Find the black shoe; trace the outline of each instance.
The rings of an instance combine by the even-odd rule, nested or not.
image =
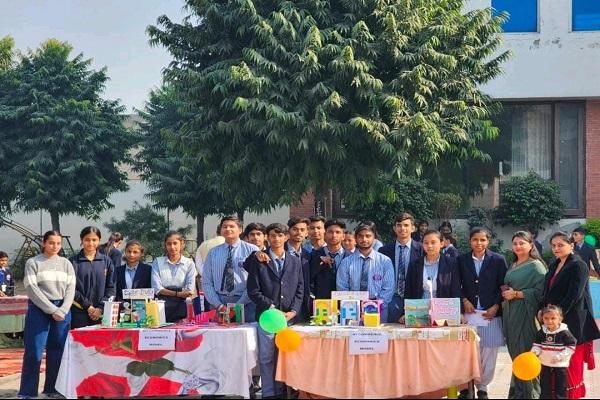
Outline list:
[[[477,393],[477,398],[480,399],[488,399],[488,393],[485,391],[481,391],[480,389]]]
[[[468,399],[469,397],[469,390],[467,389],[463,389],[465,390],[461,390],[459,394],[458,399]]]

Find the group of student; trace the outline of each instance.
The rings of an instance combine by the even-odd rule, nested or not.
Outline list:
[[[289,324],[309,321],[312,314],[312,299],[329,299],[333,290],[368,291],[370,299],[381,299],[385,303],[383,321],[398,323],[404,320],[404,300],[434,297],[461,298],[463,313],[481,312],[490,324],[479,328],[481,379],[477,387],[478,398],[487,398],[487,389],[494,376],[498,349],[506,344],[512,358],[528,350],[547,350],[548,342],[534,344],[541,334],[537,323],[554,315],[560,320],[557,328],[549,322],[542,328],[555,335],[557,329],[570,331],[574,340],[559,348],[570,360],[567,368],[560,371],[565,362],[547,365],[551,372],[542,375],[545,395],[559,396],[566,393],[571,398],[584,397],[583,364],[593,362],[592,341],[600,337],[600,333],[591,314],[592,307],[588,284],[589,266],[577,254],[585,245],[572,243],[572,236],[560,231],[551,236],[550,244],[556,259],[548,268],[541,259],[531,234],[523,231],[514,234],[511,245],[516,261],[509,267],[504,257],[489,250],[491,235],[487,228],[473,228],[469,234],[470,251],[460,255],[453,245],[452,228],[448,222],[438,230],[430,230],[421,222],[417,230],[414,217],[402,212],[394,222],[395,241],[387,244],[378,243],[375,223],[362,221],[351,233],[343,221],[316,216],[309,218],[292,217],[287,224],[249,224],[245,230],[237,217],[223,217],[217,230],[223,242],[196,256],[196,262],[183,255],[185,241],[179,232],[167,232],[164,241],[165,256],[155,258],[152,265],[144,264],[144,245],[136,240],[127,241],[123,255],[118,249],[124,238],[116,233],[102,247],[100,230],[90,226],[80,231],[81,251],[69,260],[59,256],[62,237],[57,231],[48,231],[43,238],[43,253],[26,261],[24,284],[30,300],[25,329],[25,352],[19,397],[36,397],[42,351],[46,348],[46,378],[44,393],[50,397],[57,395],[54,386],[68,329],[101,323],[104,302],[113,297],[121,301],[123,289],[153,287],[158,298],[165,300],[167,321],[178,321],[186,316],[185,299],[196,296],[200,288],[210,309],[223,310],[230,302],[244,305],[246,322],[257,321],[265,310],[275,308],[283,312]],[[277,352],[273,336],[258,326],[257,331],[261,380],[263,397],[281,397],[284,384],[275,380]],[[510,398],[537,398],[540,394],[539,381],[524,382],[512,377]],[[549,386],[565,381],[564,388]]]

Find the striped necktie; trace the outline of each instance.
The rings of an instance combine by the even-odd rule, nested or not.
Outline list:
[[[363,259],[363,261],[361,270],[360,291],[367,291],[368,289],[369,264],[368,266],[369,257]]]
[[[405,287],[406,275],[404,251],[408,246],[403,245],[399,245],[400,249],[399,253],[397,270],[398,268],[397,285],[397,294],[403,298],[405,293]]]
[[[222,291],[228,293],[232,293],[234,289],[235,284],[233,262],[233,246],[229,244],[228,249],[228,255],[225,267],[224,272],[222,283]]]

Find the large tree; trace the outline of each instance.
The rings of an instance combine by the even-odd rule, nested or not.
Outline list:
[[[191,17],[182,24],[174,23],[164,16],[159,19],[160,28],[150,27],[153,42],[164,44],[175,57],[167,76],[181,87],[186,103],[198,113],[182,130],[180,139],[189,155],[204,160],[212,169],[222,171],[225,183],[234,191],[268,182],[263,190],[276,189],[280,193],[269,193],[287,200],[298,199],[305,190],[321,193],[327,188],[361,191],[377,190],[373,183],[380,174],[420,174],[424,166],[434,165],[443,157],[459,161],[470,158],[486,158],[476,147],[480,140],[494,137],[498,133],[489,120],[491,101],[478,87],[496,76],[509,53],[496,53],[500,42],[501,18],[493,18],[489,8],[462,14],[463,0],[341,0],[325,2],[319,0],[291,1],[237,0],[188,2]]]
[[[177,94],[176,88],[172,85],[163,85],[161,88],[151,91],[144,110],[138,112],[141,118],[140,131],[142,138],[141,147],[135,158],[134,169],[140,173],[142,180],[146,182],[150,189],[149,195],[156,206],[171,209],[181,208],[189,215],[196,219],[197,237],[197,245],[203,241],[204,222],[206,215],[230,213],[235,210],[227,208],[220,193],[221,181],[219,172],[209,171],[201,161],[195,158],[188,164],[184,164],[185,153],[178,151],[172,141],[190,115],[184,112],[182,103]]]
[[[9,147],[14,157],[3,170],[5,183],[16,190],[16,207],[26,211],[47,210],[50,214],[53,229],[60,230],[60,215],[74,213],[88,217],[97,217],[100,212],[112,206],[107,199],[113,192],[127,190],[126,173],[120,168],[120,164],[130,162],[129,151],[135,137],[123,127],[124,107],[117,101],[105,100],[101,96],[108,78],[105,68],[97,71],[90,68],[91,60],[85,59],[82,54],[71,57],[72,45],[51,38],[37,49],[20,56],[13,68],[0,75],[0,142]]]

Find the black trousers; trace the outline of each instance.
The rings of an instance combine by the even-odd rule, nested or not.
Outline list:
[[[567,368],[562,368],[542,366],[540,377],[541,389],[541,399],[567,399]]]

